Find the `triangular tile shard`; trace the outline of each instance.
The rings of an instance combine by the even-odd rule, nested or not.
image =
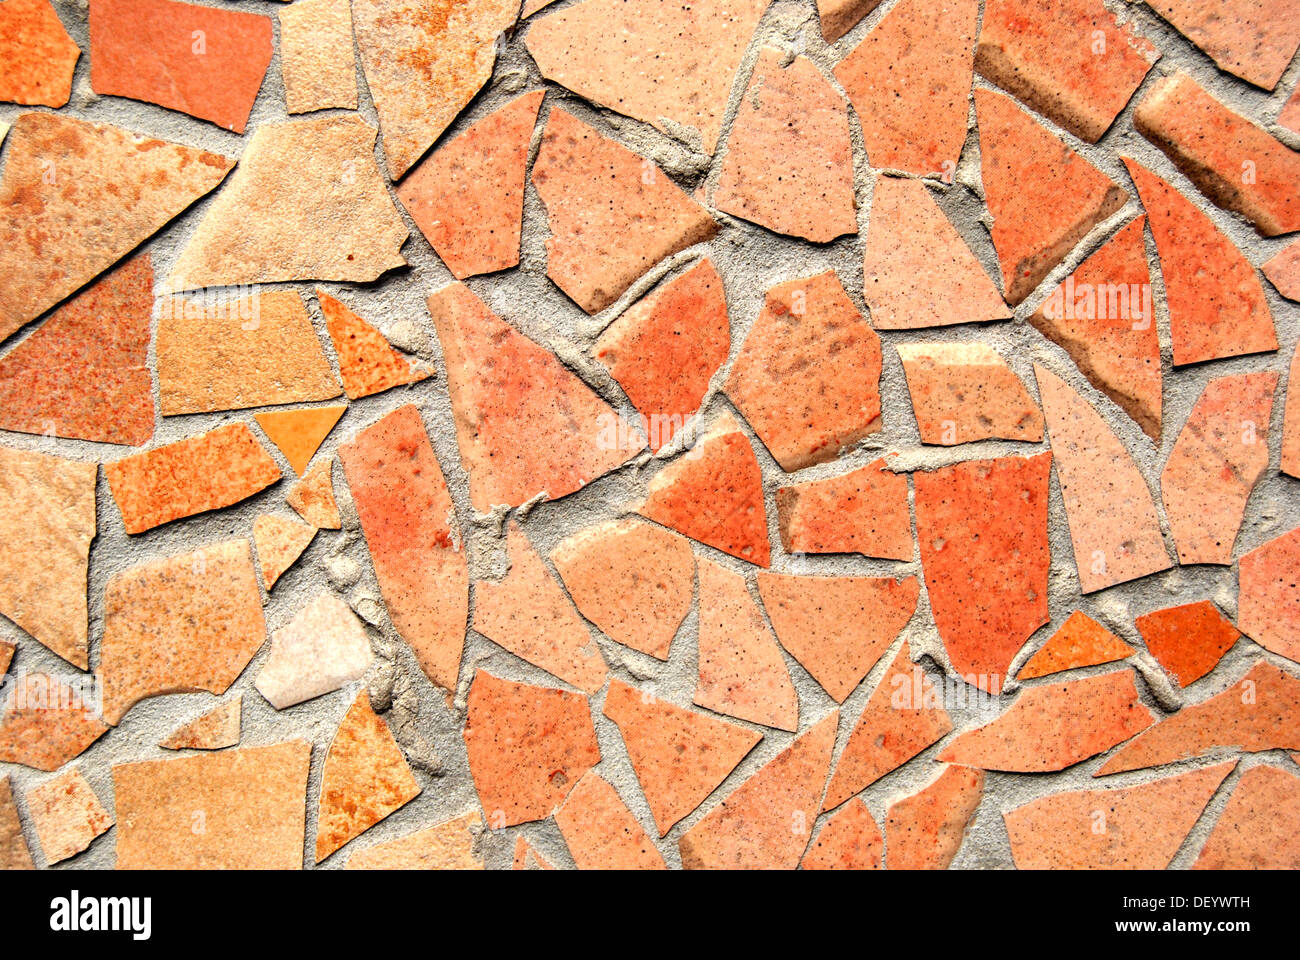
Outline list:
[[[356,115],[347,114],[259,125],[250,137],[229,186],[218,195],[176,260],[166,286],[168,293],[210,287],[308,280],[367,282],[392,269],[407,265],[400,251],[409,234],[387,191],[372,154],[376,131]]]
[[[1300,778],[1289,771],[1270,766],[1258,766],[1244,771],[1192,868],[1254,870],[1262,869],[1295,870],[1300,867],[1300,840],[1293,826],[1300,815]]]
[[[114,126],[44,112],[19,115],[7,139],[5,167],[0,180],[0,341],[94,279],[223,181],[235,161],[190,147],[145,138]],[[130,194],[134,202],[125,205],[117,198]]]
[[[1300,663],[1300,529],[1294,529],[1265,543],[1241,557],[1238,566],[1239,588],[1237,614],[1240,629],[1266,649]]]
[[[1221,69],[1267,90],[1274,89],[1300,46],[1300,25],[1295,16],[1296,10],[1290,0],[1159,0],[1151,4],[1152,8],[1186,37],[1208,54]]]
[[[551,109],[531,179],[546,209],[551,232],[547,244],[547,276],[585,311],[591,315],[613,304],[634,282],[664,258],[712,237],[718,228],[706,210],[682,190],[660,167],[605,136],[561,108]]]
[[[70,98],[76,62],[81,50],[68,34],[50,0],[10,0],[0,7],[0,102],[48,106],[56,109],[65,106]]]
[[[256,517],[253,524],[253,535],[264,588],[269,593],[277,581],[297,560],[310,544],[317,532],[317,528],[287,517],[263,514]]]
[[[84,683],[67,684],[48,674],[27,672],[5,684],[4,713],[0,717],[0,762],[17,764],[48,772],[54,771],[84,752],[111,728],[95,712],[94,704]]]
[[[363,677],[373,658],[371,646],[364,627],[345,602],[330,593],[321,593],[286,625],[272,633],[271,649],[255,679],[255,687],[278,711],[329,693]]]
[[[279,10],[281,67],[288,113],[297,114],[332,108],[356,109],[358,104],[351,10],[348,0],[300,0]]]
[[[397,189],[397,196],[423,234],[457,279],[509,269],[519,263],[526,166],[532,134],[545,92],[538,90],[521,95],[480,120],[419,164]]]
[[[1211,601],[1200,601],[1154,611],[1136,618],[1135,624],[1151,654],[1179,687],[1185,687],[1209,673],[1242,635]]]
[[[944,766],[938,776],[916,793],[890,805],[888,809],[885,829],[886,847],[886,868],[893,870],[947,870],[959,851],[967,829],[974,819],[984,793],[985,775],[983,771],[955,765]]]
[[[285,501],[307,522],[320,529],[341,529],[341,520],[333,492],[332,475],[333,459],[319,462],[310,468],[307,472],[290,490]]]
[[[456,688],[468,617],[468,567],[452,499],[417,407],[408,404],[385,416],[338,449],[389,617],[395,629],[411,647],[422,670],[432,682],[450,692]]]
[[[0,777],[0,871],[31,870],[35,868],[23,834],[16,804],[15,804],[9,777]]]
[[[802,870],[824,869],[829,870],[871,870],[882,869],[884,838],[863,800],[855,799],[831,815],[809,845],[800,863]]]
[[[897,344],[922,443],[948,446],[992,438],[1038,442],[1043,438],[1042,416],[1023,384],[998,353],[985,342],[969,342]]]
[[[314,454],[347,409],[345,404],[258,413],[254,415],[261,429],[287,459],[295,473],[302,475]]]
[[[1073,669],[1126,659],[1137,651],[1082,611],[1075,610],[1047,641],[1025,664],[1015,676],[1020,680],[1027,680]]]
[[[594,771],[588,771],[578,782],[555,813],[555,821],[579,870],[666,870],[666,864],[651,839],[611,785]]]
[[[202,750],[217,750],[239,745],[242,714],[242,696],[236,696],[231,700],[212,709],[177,728],[159,743],[160,748],[175,750],[195,749]]]
[[[430,371],[422,369],[394,348],[383,334],[336,298],[318,289],[317,296],[337,358],[345,392],[352,401],[400,386],[421,382],[433,375]]]
[[[454,283],[428,297],[428,308],[445,356],[448,386],[461,457],[469,476],[470,500],[477,511],[488,514],[496,504],[518,506],[543,493],[550,499],[560,499],[624,463],[645,446],[645,437],[548,350],[524,336],[500,318],[463,284]]]
[[[912,534],[906,475],[893,472],[882,457],[863,467],[845,474],[778,488],[776,498],[780,534],[784,550],[793,553],[858,553],[871,557],[900,560],[912,560],[915,550]]]

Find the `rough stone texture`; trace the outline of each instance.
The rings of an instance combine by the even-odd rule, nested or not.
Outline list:
[[[14,802],[9,777],[2,777],[0,781],[0,871],[31,870],[34,866],[23,835],[17,809]]]
[[[242,709],[242,696],[236,696],[227,702],[208,711],[178,728],[160,742],[159,747],[175,750],[195,749],[204,750],[218,750],[238,745],[241,733]]]
[[[1300,841],[1293,827],[1300,810],[1300,778],[1285,770],[1269,766],[1257,766],[1243,773],[1194,865],[1193,869],[1266,869],[1293,870],[1300,866]]]
[[[329,405],[327,406],[258,413],[254,415],[262,430],[288,460],[295,473],[302,476],[312,457],[346,410],[346,405]]]
[[[922,442],[946,446],[992,438],[1038,442],[1044,437],[1042,415],[1021,382],[994,349],[983,343],[917,343],[898,345]]]
[[[888,810],[885,829],[887,869],[924,870],[946,870],[959,851],[966,830],[975,814],[983,795],[985,776],[983,771],[949,764],[936,778],[917,793],[891,805]]]
[[[593,771],[588,771],[578,782],[555,813],[555,821],[579,869],[623,870],[667,869],[665,863],[650,838],[610,784]]]
[[[84,752],[110,729],[97,714],[82,684],[75,687],[65,684],[57,676],[28,672],[15,679],[5,697],[5,710],[0,719],[0,762],[13,763],[45,771],[53,771]]]
[[[482,828],[482,817],[478,811],[472,811],[453,819],[393,840],[378,843],[355,852],[349,858],[346,865],[347,869],[392,870],[483,870],[484,866],[481,856],[476,853],[476,840]]]
[[[28,792],[26,796],[26,805],[47,866],[57,863],[75,856],[89,847],[94,840],[114,825],[113,817],[104,808],[78,768],[74,767]]]
[[[255,688],[278,710],[327,694],[363,677],[373,658],[371,646],[362,624],[345,603],[330,593],[322,593],[306,606],[285,626],[273,632],[270,651],[256,677]]]
[[[1185,687],[1210,672],[1242,635],[1210,601],[1199,602],[1154,611],[1138,617],[1135,624],[1148,650],[1180,687]]]
[[[857,869],[881,869],[884,841],[880,831],[865,802],[858,799],[847,804],[828,818],[807,849],[800,864],[803,870],[828,869],[848,870]]]
[[[335,298],[318,289],[317,296],[337,358],[344,388],[349,399],[353,400],[379,393],[395,387],[419,382],[430,377],[432,373],[420,369],[391,346],[382,333]]]
[[[1238,623],[1241,630],[1266,649],[1300,663],[1300,529],[1295,529],[1272,539],[1241,557],[1239,564]]]
[[[287,503],[309,523],[321,529],[341,529],[341,520],[333,493],[332,473],[333,459],[317,462],[291,489],[286,496]]]
[[[794,553],[859,553],[867,556],[910,561],[915,554],[908,503],[907,476],[891,471],[883,458],[856,470],[840,475],[778,488],[776,498],[780,536],[785,550]]]
[[[0,9],[0,101],[60,108],[68,104],[73,84],[73,74],[81,50],[68,34],[49,0],[8,0]]]
[[[1296,20],[1296,8],[1290,0],[1154,0],[1150,6],[1213,59],[1220,68],[1270,91],[1275,87],[1300,44],[1300,28]]]
[[[1016,675],[1019,680],[1032,679],[1071,669],[1112,662],[1132,656],[1136,651],[1082,611],[1076,610],[1032,657],[1025,664]]]
[[[353,50],[352,23],[349,0],[300,0],[277,13],[280,26],[280,53],[287,111],[294,114],[332,108],[357,109],[358,101]]]

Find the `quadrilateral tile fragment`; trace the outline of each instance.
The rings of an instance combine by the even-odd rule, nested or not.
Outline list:
[[[1020,680],[1027,680],[1067,670],[1125,659],[1135,653],[1134,649],[1081,610],[1075,610],[1047,641],[1025,664],[1015,676]]]
[[[158,744],[165,749],[178,750],[194,749],[201,750],[218,750],[238,745],[241,734],[242,706],[242,695],[239,695],[180,726]]]
[[[81,50],[68,34],[50,0],[8,0],[0,6],[0,101],[28,105],[42,105],[57,108],[65,106],[70,98],[76,62]]]
[[[778,488],[776,498],[780,534],[785,551],[793,553],[858,553],[871,557],[911,561],[915,552],[911,527],[907,478],[888,469],[882,457],[861,468],[844,474]]]
[[[959,852],[966,831],[974,818],[984,792],[985,773],[981,770],[947,764],[938,776],[916,793],[888,806],[885,830],[886,868],[909,870],[946,870]]]
[[[15,763],[45,771],[54,771],[83,752],[110,729],[96,713],[87,684],[70,685],[49,674],[25,673],[8,684],[3,716],[0,716],[0,762]]]
[[[577,783],[555,813],[556,823],[579,869],[596,870],[625,870],[666,869],[666,864],[651,839],[611,785],[594,771],[588,771]]]
[[[346,869],[391,870],[483,870],[484,866],[481,854],[477,852],[477,838],[483,827],[482,815],[476,810],[396,839],[378,843],[352,853],[346,864]]]
[[[1210,672],[1242,635],[1211,601],[1200,601],[1150,612],[1136,618],[1135,624],[1152,656],[1158,661],[1179,687],[1185,687]]]
[[[922,443],[948,446],[992,438],[1038,442],[1043,438],[1041,413],[1021,381],[996,351],[983,341],[897,344],[897,348],[903,365]]]
[[[299,0],[279,11],[281,67],[287,111],[293,115],[331,108],[356,109],[358,104],[350,0]]]
[[[285,626],[273,632],[271,649],[255,680],[255,687],[278,711],[329,693],[363,677],[373,658],[372,648],[364,627],[346,603],[328,592],[319,595],[307,605]]]
[[[264,587],[268,594],[280,577],[293,565],[315,536],[318,529],[290,518],[267,514],[259,514],[253,521],[253,536]]]
[[[255,418],[263,431],[287,459],[295,472],[301,475],[320,445],[336,424],[348,407],[343,404],[256,413]]]
[[[317,296],[338,361],[340,372],[348,398],[353,400],[372,395],[398,386],[421,382],[431,376],[430,372],[419,368],[394,348],[380,331],[335,298],[318,289]]]
[[[1208,54],[1221,69],[1267,90],[1273,90],[1300,45],[1300,23],[1293,0],[1155,0],[1149,5],[1181,33]]]
[[[1239,628],[1266,649],[1300,663],[1300,528],[1296,528],[1270,540],[1241,557],[1238,564],[1239,584],[1237,616]]]
[[[85,851],[96,838],[106,832],[114,823],[113,817],[104,808],[78,768],[74,767],[56,777],[46,781],[28,792],[26,796],[27,808],[48,867]]]
[[[833,869],[838,870],[881,869],[884,841],[879,828],[862,799],[855,799],[830,816],[807,849],[800,863],[801,869]]]

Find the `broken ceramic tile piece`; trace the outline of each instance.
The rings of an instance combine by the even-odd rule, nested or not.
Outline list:
[[[177,728],[158,744],[165,749],[178,750],[192,749],[205,750],[218,750],[238,745],[240,739],[242,712],[242,695],[235,697]]]
[[[883,457],[859,469],[840,475],[778,488],[776,498],[780,534],[785,551],[792,553],[859,553],[866,556],[900,560],[912,560],[914,553],[906,476],[889,470]]]
[[[482,829],[482,815],[475,810],[431,827],[391,840],[378,843],[352,853],[346,864],[346,869],[389,870],[481,870],[485,868],[481,855],[475,852],[478,832]]]
[[[253,536],[264,588],[269,593],[277,581],[297,560],[315,537],[317,528],[289,518],[260,513],[253,521]]]
[[[1300,241],[1296,241],[1285,247],[1262,265],[1261,269],[1275,288],[1286,298],[1295,301],[1300,301]],[[1297,118],[1297,128],[1300,128],[1300,118]]]
[[[855,799],[843,807],[829,818],[811,842],[800,863],[801,869],[834,869],[841,870],[864,869],[881,869],[884,840],[864,801]]]
[[[322,696],[363,677],[373,658],[372,649],[363,625],[346,603],[330,593],[321,593],[285,626],[273,632],[271,648],[255,680],[255,688],[278,710]]]
[[[1239,583],[1237,617],[1238,626],[1247,635],[1266,649],[1300,663],[1300,527],[1270,540],[1241,557],[1238,564]]]
[[[24,673],[7,686],[4,712],[0,719],[0,762],[19,764],[48,772],[53,771],[80,755],[110,729],[96,713],[85,686],[65,684],[58,677],[39,673]]]
[[[1019,379],[995,350],[983,342],[897,344],[897,348],[902,362],[922,443],[948,446],[992,438],[1038,442],[1043,438],[1041,413]]]
[[[880,4],[881,0],[817,0],[817,7],[821,31],[826,43],[832,44],[847,33],[868,14]]]
[[[1150,6],[1181,33],[1208,54],[1220,68],[1257,86],[1273,90],[1300,45],[1300,29],[1297,25],[1294,6],[1287,0],[1156,0]]]
[[[556,823],[579,869],[594,870],[641,870],[667,869],[664,861],[653,842],[610,784],[593,771],[588,771],[573,788],[555,813]]]
[[[320,529],[341,529],[341,520],[333,493],[332,475],[333,463],[332,459],[316,463],[290,490],[285,501],[307,522]]]
[[[313,455],[347,409],[345,404],[255,413],[255,418],[265,434],[285,456],[295,473],[302,475]]]
[[[279,11],[281,67],[287,111],[296,114],[332,108],[356,109],[358,105],[351,12],[348,0],[299,0]]]
[[[40,784],[26,793],[26,805],[47,866],[66,860],[84,851],[114,824],[113,818],[104,807],[77,767],[73,767],[56,777]]]
[[[961,766],[947,765],[937,777],[916,793],[888,806],[885,830],[886,869],[921,870],[943,870],[948,868],[957,854],[983,796],[985,776],[983,771]]]
[[[9,778],[0,776],[0,871],[33,870],[34,866],[23,833]]]
[[[1256,766],[1243,773],[1193,866],[1193,869],[1269,869],[1294,870],[1300,867],[1300,841],[1293,826],[1300,815],[1300,778],[1285,770],[1269,766]]]
[[[16,648],[14,644],[4,641],[0,641],[0,678],[4,678],[12,661]],[[4,681],[0,679],[0,684]]]
[[[81,50],[68,34],[50,0],[9,0],[0,7],[0,101],[28,105],[43,105],[58,109],[66,105],[70,98],[74,72]]]
[[[1132,656],[1135,650],[1082,611],[1076,610],[1032,657],[1025,664],[1015,676],[1020,680],[1032,679],[1071,669],[1116,661]]]
[[[1225,653],[1236,643],[1241,634],[1209,600],[1153,611],[1136,618],[1135,624],[1149,651],[1179,687],[1185,687],[1213,670]]]
[[[429,371],[421,369],[391,346],[382,333],[335,298],[318,289],[317,295],[337,357],[345,391],[349,399],[353,400],[379,393],[397,386],[421,382],[432,375]]]

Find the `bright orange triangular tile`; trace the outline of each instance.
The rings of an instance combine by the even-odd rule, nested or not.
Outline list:
[[[1083,612],[1075,611],[1021,669],[1016,676],[1019,680],[1031,679],[1075,668],[1111,662],[1129,657],[1134,653],[1134,649]]]
[[[317,295],[338,360],[340,372],[347,397],[353,400],[378,393],[397,386],[419,382],[432,375],[428,372],[417,368],[402,354],[391,346],[382,333],[332,296],[318,290]]]
[[[346,404],[256,413],[255,418],[267,436],[285,456],[296,474],[301,475],[316,451],[346,410]]]

